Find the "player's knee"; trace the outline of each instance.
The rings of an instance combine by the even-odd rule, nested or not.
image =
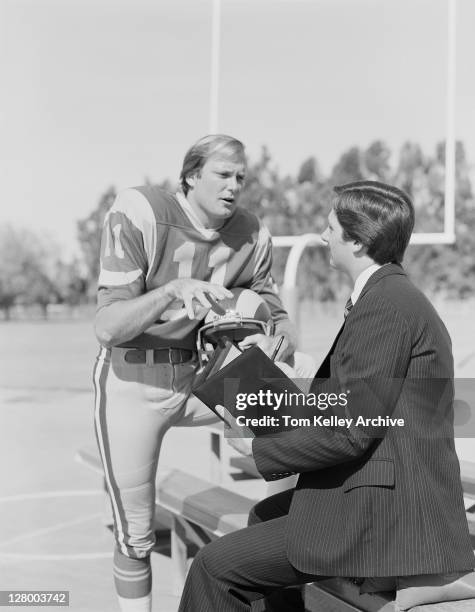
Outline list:
[[[143,537],[138,536],[135,533],[132,537],[129,533],[122,532],[116,528],[114,528],[114,538],[117,549],[120,550],[123,555],[132,559],[144,559],[150,555],[155,545],[156,540],[154,533],[147,534]]]
[[[137,558],[143,558],[149,554],[155,543],[155,535],[153,529],[153,521],[155,501],[154,494],[154,485],[148,482],[135,487],[121,488],[118,496],[116,496],[117,508],[114,534],[118,548],[125,554]]]
[[[115,540],[117,549],[121,551],[123,555],[133,559],[146,559],[151,553],[156,541],[154,532],[150,529],[147,529],[140,533],[136,531],[125,531],[115,528],[114,531]]]
[[[187,400],[185,413],[177,425],[182,427],[191,426],[206,426],[221,422],[220,419],[200,400],[196,396],[192,395]]]

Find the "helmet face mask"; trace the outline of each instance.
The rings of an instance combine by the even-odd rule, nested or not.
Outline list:
[[[236,288],[231,290],[233,294],[233,298],[220,301],[217,307],[212,307],[205,318],[202,327],[198,330],[197,345],[199,358],[202,365],[217,346],[223,346],[226,339],[235,344],[239,343],[247,336],[254,334],[261,334],[270,335],[272,328],[272,320],[270,308],[261,296],[250,289]]]

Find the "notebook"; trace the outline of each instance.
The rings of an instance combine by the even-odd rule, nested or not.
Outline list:
[[[235,419],[240,416],[249,419],[257,419],[262,421],[258,424],[245,423],[257,435],[264,435],[292,429],[291,425],[286,425],[281,415],[295,413],[295,409],[284,402],[277,409],[273,394],[278,394],[282,397],[288,397],[292,392],[304,396],[302,391],[257,345],[241,352],[231,343],[226,343],[224,347],[216,350],[207,366],[197,377],[192,392],[213,411],[217,414],[215,407],[222,404]],[[256,395],[257,401],[253,400]]]

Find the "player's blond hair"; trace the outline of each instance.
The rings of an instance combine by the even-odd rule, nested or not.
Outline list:
[[[230,136],[222,134],[214,134],[205,136],[192,145],[185,155],[180,176],[180,181],[182,189],[186,196],[190,187],[187,182],[187,178],[199,174],[206,161],[213,155],[217,153],[221,153],[227,157],[234,157],[245,162],[245,150],[242,142]]]

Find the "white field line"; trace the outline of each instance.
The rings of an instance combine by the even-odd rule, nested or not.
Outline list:
[[[4,541],[0,542],[0,547],[8,546],[8,545],[31,539],[40,536],[67,528],[72,526],[77,525],[102,516],[102,513],[95,513],[67,521],[61,522],[54,525],[27,532]]]
[[[17,553],[6,553],[0,552],[0,561],[65,561],[88,560],[112,558],[113,556],[112,552],[95,553],[59,554],[39,554]]]
[[[59,491],[29,493],[10,496],[0,497],[0,503],[3,503],[30,500],[64,497],[96,496],[105,494],[103,490],[61,490]]]
[[[71,553],[57,554],[12,553],[3,551],[0,551],[0,560],[5,561],[50,561],[87,560],[112,558],[112,552]],[[41,492],[8,496],[0,498],[0,503],[16,502],[28,500],[49,499],[63,497],[70,497],[93,496],[104,495],[104,491],[92,490],[65,490],[59,491]],[[39,529],[22,534],[1,542],[0,546],[5,546],[27,540],[50,533],[98,518],[104,516],[101,512],[62,522],[52,526]]]

